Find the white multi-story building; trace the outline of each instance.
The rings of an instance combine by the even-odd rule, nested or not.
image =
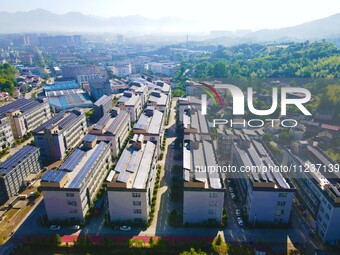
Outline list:
[[[170,100],[170,96],[156,90],[152,90],[154,91],[151,91],[150,96],[147,103],[148,106],[151,106],[158,110],[162,112],[167,116],[168,110],[169,110]]]
[[[107,178],[107,186],[109,209],[111,221],[123,221],[146,222],[149,216],[152,197],[156,176],[157,151],[155,143],[148,141],[144,144],[143,135],[139,136],[135,135],[131,142],[130,146],[124,150],[114,170],[112,170]]]
[[[120,109],[129,113],[130,114],[131,122],[136,122],[143,109],[143,106],[142,101],[143,97],[139,95],[136,95],[134,91],[124,91],[123,96],[118,100],[117,105]]]
[[[110,67],[109,67],[114,75],[120,77],[124,77],[132,73],[131,64],[129,63],[125,63],[121,64],[116,64]]]
[[[14,139],[9,119],[5,116],[0,119],[0,150],[4,149],[9,146],[13,143]]]
[[[225,191],[223,187],[223,182],[219,172],[207,171],[206,170],[209,166],[213,167],[218,165],[213,143],[212,143],[210,135],[208,133],[208,127],[206,117],[198,110],[193,110],[188,118],[191,118],[192,127],[191,130],[194,135],[184,139],[183,150],[183,168],[184,186],[183,209],[183,223],[187,224],[208,222],[220,224],[222,222],[222,218],[224,203],[224,197]]]
[[[270,169],[277,169],[278,165],[275,160],[265,148],[263,144],[256,140],[252,140],[241,134],[240,143],[234,143],[232,149],[232,166],[236,166],[237,171],[228,176],[234,180],[238,193],[239,198],[244,204],[244,212],[248,223],[253,225],[260,224],[288,224],[290,220],[291,211],[295,189],[294,185],[278,171],[270,171]],[[264,171],[266,169],[269,171]]]
[[[111,153],[112,157],[116,157],[121,149],[123,148],[124,142],[127,138],[131,129],[131,125],[130,116],[126,111],[120,111],[116,116],[108,115],[103,116],[99,121],[90,128],[87,135],[82,139],[85,141],[93,139],[93,136],[96,136],[99,141],[105,141],[109,143],[111,149]]]
[[[76,109],[72,110],[60,112],[51,119],[45,122],[34,130],[33,133],[36,146],[40,148],[42,158],[46,161],[54,161],[63,159],[65,155],[66,151],[75,148],[80,143],[82,139],[85,135],[87,130],[86,119],[84,110],[80,109]]]
[[[297,190],[296,195],[306,215],[309,215],[314,221],[312,225],[315,231],[325,243],[339,243],[340,237],[340,182],[339,165],[331,159],[317,147],[311,146],[305,141],[298,141],[292,145],[291,150],[286,149],[284,156],[284,165],[290,166],[296,170],[288,173],[290,179],[295,185]]]
[[[138,135],[142,134],[144,136],[144,140],[146,141],[150,141],[155,143],[158,144],[158,148],[160,148],[162,142],[164,131],[164,115],[161,111],[156,110],[152,107],[147,107],[138,120],[133,129],[133,133]]]
[[[85,215],[93,201],[103,182],[107,174],[112,163],[109,145],[103,141],[98,143],[95,138],[92,142],[87,142],[80,148],[74,151],[57,170],[48,170],[43,176],[41,180],[41,189],[43,196],[48,219],[49,221],[60,220],[68,220],[82,222],[85,220]]]
[[[20,99],[14,102],[4,106],[0,108],[0,115],[6,115],[10,123],[12,131],[14,138],[19,138],[28,132],[31,131],[46,121],[51,118],[50,107],[47,98],[43,98],[41,99]]]
[[[4,203],[9,199],[13,197],[18,194],[21,189],[25,187],[24,181],[26,177],[32,174],[36,174],[40,172],[42,168],[40,160],[40,152],[37,147],[29,146],[25,146],[12,156],[0,164],[0,204]]]

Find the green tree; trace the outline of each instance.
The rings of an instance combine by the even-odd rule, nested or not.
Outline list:
[[[208,254],[204,252],[199,250],[200,251],[195,251],[195,250],[194,248],[190,248],[190,250],[188,251],[184,251],[179,254],[182,255],[206,255]]]

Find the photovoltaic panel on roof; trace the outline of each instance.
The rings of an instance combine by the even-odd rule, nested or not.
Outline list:
[[[78,117],[77,115],[73,113],[69,113],[69,115],[68,115],[58,123],[58,127],[62,129],[66,126],[70,124],[72,120]]]
[[[60,112],[52,118],[45,122],[34,130],[34,132],[39,132],[43,130],[48,127],[52,127],[52,124],[56,123],[62,119],[64,117],[65,113],[66,112]]]
[[[156,146],[155,144],[149,141],[148,141],[145,147],[141,163],[140,164],[139,168],[134,181],[133,188],[140,189],[144,188],[145,186],[146,181],[150,171],[152,162],[153,160],[153,156]]]
[[[258,153],[262,156],[267,156],[267,153],[261,143],[255,140],[253,140],[253,144],[255,145],[255,149],[256,148]]]
[[[131,156],[131,152],[129,150],[125,149],[124,150],[119,159],[115,167],[115,171],[117,172],[121,172],[125,170],[126,169],[126,165],[127,165],[129,161]]]
[[[110,120],[110,116],[109,115],[105,115],[92,127],[97,130],[101,130],[105,127],[106,123]]]
[[[83,142],[87,142],[91,143],[96,139],[96,135],[90,134],[86,134],[84,138],[82,140]]]
[[[109,132],[113,134],[116,134],[116,131],[124,119],[128,117],[128,113],[124,111],[123,111],[119,113],[115,118],[107,129],[107,132]]]
[[[136,172],[139,166],[142,155],[141,151],[134,151],[132,155],[128,165],[126,169],[126,171],[133,173]]]
[[[120,172],[117,179],[118,182],[127,183],[129,177],[131,173],[128,172],[124,170],[125,171]]]
[[[206,166],[206,164],[204,158],[204,154],[202,146],[202,144],[200,144],[199,148],[195,150],[192,150],[192,159],[193,166],[192,168],[195,173],[194,178],[196,181],[205,182],[206,182],[207,179],[206,174],[203,170],[202,168]],[[195,171],[195,169],[200,167],[201,171]]]
[[[41,180],[41,181],[46,182],[60,182],[62,179],[67,173],[68,172],[62,171],[52,170],[48,170],[43,176]]]
[[[212,166],[217,167],[217,162],[216,160],[214,151],[213,146],[210,142],[204,141],[203,140],[203,145],[206,161],[206,165],[208,166]],[[218,173],[214,171],[210,171],[209,173],[208,171],[209,182],[211,187],[214,188],[218,189],[222,187],[221,184],[220,178]]]
[[[111,182],[112,181],[114,176],[116,173],[114,170],[111,170],[109,174],[106,179],[107,182]]]
[[[67,171],[72,172],[82,159],[85,155],[86,153],[83,151],[79,149],[76,149],[63,163],[60,167],[60,168],[58,169]]]
[[[105,142],[100,142],[96,147],[94,150],[95,150],[87,160],[82,168],[77,175],[70,184],[69,187],[70,188],[81,188],[81,185],[84,180],[91,170],[95,164],[98,159],[99,161],[99,158],[102,152],[103,152],[107,145]]]
[[[30,155],[39,150],[37,147],[31,146],[25,146],[17,152],[2,163],[0,165],[0,175],[5,175],[7,174],[21,162]]]

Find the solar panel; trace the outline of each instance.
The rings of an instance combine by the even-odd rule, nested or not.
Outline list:
[[[70,125],[72,121],[73,120],[77,118],[78,117],[77,115],[73,113],[69,113],[69,115],[67,116],[58,123],[59,128],[62,129],[68,125]]]
[[[134,181],[133,188],[140,189],[144,188],[146,180],[148,176],[151,166],[153,158],[153,156],[156,146],[154,143],[148,141],[145,147],[141,163],[140,164],[139,168]]]
[[[205,151],[206,165],[208,166],[212,166],[216,167],[217,166],[217,162],[215,156],[214,150],[212,145],[210,142],[204,141],[203,140],[204,153]],[[208,174],[210,185],[213,188],[217,188],[215,189],[221,188],[221,184],[220,177],[218,173],[214,171],[209,171]]]
[[[86,153],[83,151],[79,149],[76,149],[63,163],[60,167],[60,168],[58,169],[67,171],[72,172],[85,155]]]
[[[107,132],[109,132],[113,134],[116,134],[116,131],[117,129],[123,121],[125,119],[128,117],[128,113],[124,111],[123,111],[119,113],[108,128],[107,127]]]
[[[84,138],[82,139],[84,143],[85,142],[90,142],[90,143],[94,141],[96,139],[96,135],[90,134],[86,134]]]
[[[118,177],[117,180],[118,182],[127,183],[128,179],[130,175],[130,173],[124,170],[125,171],[120,172]]]
[[[24,146],[24,147],[2,163],[0,165],[0,171],[1,175],[6,175],[22,161],[30,155],[39,150],[37,147],[31,146]]]
[[[52,127],[52,124],[56,123],[62,119],[64,117],[65,113],[66,112],[60,112],[52,118],[45,122],[41,125],[36,128],[33,132],[37,133],[38,132],[39,132],[48,127]]]
[[[141,158],[142,154],[140,151],[134,151],[132,154],[131,158],[128,165],[126,169],[126,171],[133,173],[137,171]]]
[[[104,142],[100,142],[94,150],[95,150],[88,159],[85,163],[84,165],[77,175],[72,181],[69,186],[69,188],[80,188],[82,183],[96,164],[96,161],[98,161],[100,157],[100,155],[106,147],[108,145]]]
[[[112,181],[114,176],[116,173],[114,170],[111,170],[109,174],[106,179],[107,182],[111,182]]]
[[[110,120],[110,116],[109,115],[105,115],[92,127],[97,130],[101,130],[105,127],[106,123]]]
[[[68,172],[62,171],[52,170],[48,170],[43,176],[41,180],[41,181],[46,182],[60,182],[62,179],[67,173]]]
[[[121,172],[125,170],[126,168],[127,163],[130,161],[131,155],[131,151],[130,151],[126,149],[125,149],[121,155],[121,156],[118,161],[116,165],[115,170],[117,172]]]

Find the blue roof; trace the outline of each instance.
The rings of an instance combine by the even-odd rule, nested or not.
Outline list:
[[[48,99],[51,106],[51,107],[55,107],[57,110],[61,110],[79,107],[86,108],[90,108],[94,105],[93,104],[86,94],[87,93],[78,93],[74,94],[67,94],[56,96],[50,96]]]
[[[72,172],[85,155],[86,153],[83,151],[79,149],[76,149],[63,163],[59,168],[59,170],[68,171],[68,172]]]
[[[90,143],[94,141],[96,139],[96,135],[90,134],[86,134],[84,138],[81,140],[84,142],[90,142]]]
[[[49,170],[45,172],[45,173],[42,177],[41,181],[46,182],[60,182],[63,177],[68,173],[64,171],[50,170]]]
[[[104,142],[100,142],[94,150],[95,150],[91,155],[83,166],[82,168],[77,175],[72,181],[68,187],[69,188],[80,188],[82,183],[92,169],[94,164],[98,159],[103,150],[106,148],[107,144]]]
[[[74,80],[70,80],[72,81],[66,81],[56,82],[52,85],[44,86],[44,91],[47,92],[59,90],[75,89],[80,88],[80,85]]]
[[[32,146],[24,146],[24,147],[2,163],[0,165],[0,175],[5,175],[11,172],[17,165],[23,161],[30,155],[34,153],[39,150],[39,148]]]

